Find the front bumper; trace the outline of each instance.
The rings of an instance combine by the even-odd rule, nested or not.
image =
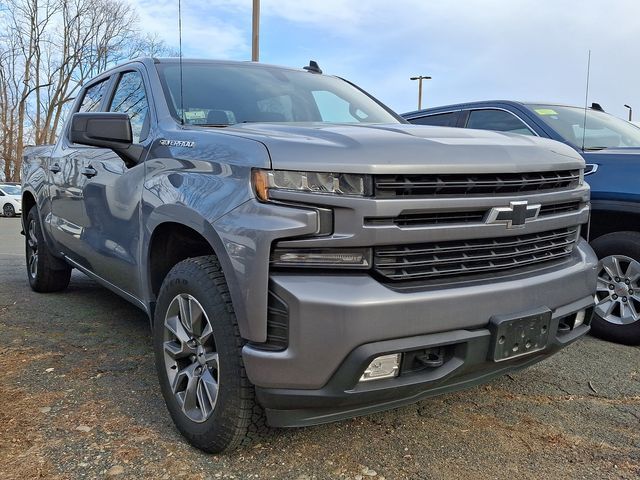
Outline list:
[[[552,320],[551,339],[545,350],[505,362],[497,363],[487,360],[487,355],[490,349],[491,335],[488,329],[455,331],[368,344],[358,348],[349,355],[327,385],[316,390],[274,389],[257,388],[258,399],[266,410],[269,424],[276,427],[294,427],[315,425],[399,407],[431,396],[472,387],[507,373],[527,367],[548,357],[587,333],[590,328],[586,323],[568,332],[558,332],[559,316]],[[455,354],[440,367],[405,376],[353,385],[353,378],[357,379],[371,360],[381,354],[431,348],[449,345]],[[580,309],[593,305],[592,297],[568,306],[567,310]]]
[[[273,353],[247,344],[242,351],[248,377],[256,387],[258,398],[265,409],[270,423],[275,426],[297,426],[321,423],[395,407],[429,396],[478,384],[509,371],[524,367],[543,359],[588,332],[588,324],[565,333],[557,332],[560,319],[593,305],[597,259],[586,242],[580,241],[570,260],[557,267],[516,279],[505,279],[478,284],[408,293],[391,290],[367,275],[272,274],[271,279],[272,289],[289,307],[289,343],[285,350]],[[488,360],[491,337],[488,327],[491,317],[524,313],[541,307],[552,310],[552,321],[548,343],[544,350],[515,359],[498,363]],[[442,366],[419,374],[358,384],[359,379],[367,364],[378,355],[437,346],[448,345],[452,355]]]

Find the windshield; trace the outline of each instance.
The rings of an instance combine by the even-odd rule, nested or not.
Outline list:
[[[585,112],[583,108],[537,104],[529,106],[536,115],[557,132],[568,142],[579,148],[582,148],[584,133],[584,149],[598,149],[622,147],[640,147],[640,128],[630,123],[606,113],[590,109],[587,110],[585,124]]]
[[[17,196],[21,195],[21,187],[18,185],[8,185],[0,184],[0,190],[2,190],[5,194],[10,195],[17,195]]]
[[[400,123],[393,114],[370,97],[344,80],[319,74],[251,64],[197,63],[183,63],[183,100],[181,109],[180,94],[180,72],[178,63],[161,63],[156,65],[168,104],[176,121],[183,117],[185,124],[223,126],[246,122],[320,122],[343,123]]]

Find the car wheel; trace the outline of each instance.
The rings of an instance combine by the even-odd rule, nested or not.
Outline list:
[[[14,206],[10,204],[5,204],[3,207],[3,215],[6,217],[14,217],[16,214]]]
[[[60,291],[66,289],[69,283],[72,269],[63,261],[54,257],[49,250],[45,242],[40,223],[37,208],[33,207],[29,212],[26,220],[25,245],[25,249],[27,268],[27,274],[30,286],[35,291],[43,293]]]
[[[215,256],[203,256],[182,261],[173,267],[162,283],[154,316],[154,347],[157,372],[162,393],[171,416],[176,426],[192,445],[207,452],[217,453],[249,443],[268,431],[263,410],[256,401],[254,388],[248,379],[243,365],[241,351],[244,343],[240,335],[224,275]]]
[[[596,298],[597,302],[592,323],[592,330],[593,334],[603,339],[630,345],[640,345],[640,232],[615,232],[598,238],[592,242],[592,246],[599,258],[597,288]]]

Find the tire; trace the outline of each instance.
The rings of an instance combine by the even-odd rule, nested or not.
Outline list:
[[[8,203],[3,206],[3,215],[6,217],[14,217],[16,214],[14,206]]]
[[[27,276],[31,287],[35,292],[45,293],[61,291],[67,288],[70,281],[71,273],[72,268],[62,260],[53,256],[49,250],[44,239],[39,217],[37,207],[32,207],[27,216],[25,234],[25,252],[27,268]]]
[[[628,231],[610,233],[597,238],[591,244],[599,259],[598,273],[597,302],[592,324],[592,333],[597,337],[618,343],[630,345],[640,345],[640,233]]]
[[[244,342],[241,337],[225,279],[216,256],[203,256],[185,260],[174,266],[165,278],[161,287],[154,316],[154,341],[155,361],[161,390],[170,414],[177,428],[192,445],[206,452],[217,453],[247,445],[269,431],[263,410],[257,402],[253,385],[249,382],[243,365],[241,352]]]

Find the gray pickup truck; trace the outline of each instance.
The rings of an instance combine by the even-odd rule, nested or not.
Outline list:
[[[67,288],[73,267],[145,310],[152,323],[156,364],[162,393],[176,426],[193,445],[213,453],[245,444],[271,426],[286,427],[318,424],[396,407],[436,394],[469,387],[542,360],[588,332],[596,285],[596,258],[579,233],[589,217],[589,187],[583,181],[584,160],[570,147],[550,140],[490,132],[411,125],[356,86],[340,78],[324,75],[314,62],[301,71],[246,62],[162,59],[139,59],[110,70],[89,82],[77,99],[56,145],[33,149],[23,160],[23,218],[29,283],[39,293]]]

